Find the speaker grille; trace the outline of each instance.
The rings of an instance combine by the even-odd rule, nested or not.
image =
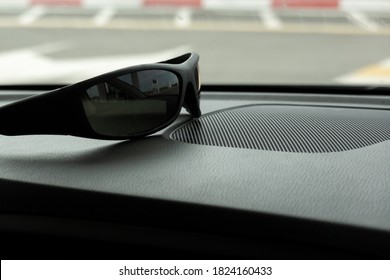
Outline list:
[[[169,136],[173,140],[188,143],[204,145],[287,152],[310,153],[321,153],[345,151],[364,147],[390,139],[390,112],[383,110],[351,109],[328,107],[257,105],[234,108],[214,112],[193,120],[179,128]]]

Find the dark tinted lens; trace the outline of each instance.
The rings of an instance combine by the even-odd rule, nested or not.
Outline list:
[[[126,74],[95,85],[88,89],[84,95],[82,100],[85,112],[91,126],[98,134],[109,136],[129,136],[149,131],[162,125],[174,116],[178,110],[180,90],[178,77],[174,73],[164,70],[147,70]]]

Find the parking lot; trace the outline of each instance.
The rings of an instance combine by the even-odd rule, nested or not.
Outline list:
[[[34,6],[29,8],[2,9],[0,13],[0,72],[0,83],[69,83],[118,68],[140,63],[162,60],[187,51],[197,51],[201,57],[202,79],[204,83],[251,83],[286,83],[301,84],[358,83],[390,84],[390,14],[386,12],[375,12],[365,13],[354,11],[330,10],[272,10],[268,9],[248,10],[208,10],[186,7],[157,9],[153,8],[128,9],[104,8],[82,9],[75,7],[56,7]]]

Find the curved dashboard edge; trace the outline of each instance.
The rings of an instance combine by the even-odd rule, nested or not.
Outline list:
[[[187,238],[177,245],[180,252],[188,257],[193,256],[209,256],[243,258],[315,258],[319,259],[336,258],[388,258],[390,254],[390,232],[325,222],[266,213],[260,213],[231,208],[215,207],[204,205],[105,193],[10,181],[1,179],[1,203],[0,226],[1,232],[13,232],[11,236],[29,234],[36,229],[34,233],[59,236],[60,240],[71,236],[76,240],[74,245],[81,241],[86,242],[85,232],[89,232],[91,238],[96,233],[107,242],[122,244],[124,248],[133,247],[135,241],[143,248],[157,246],[155,241],[142,239],[129,241],[129,236],[140,238],[143,234],[137,235],[138,229],[168,233],[180,236],[186,233]],[[131,227],[124,230],[124,234],[109,236],[104,231],[115,232],[118,227]],[[6,242],[16,249],[18,240],[11,240],[9,235]],[[201,235],[204,245],[192,246],[194,240],[198,240]],[[212,246],[218,238],[225,238],[228,242]],[[95,225],[90,229],[83,230],[84,236],[79,232],[85,228],[85,223]],[[29,226],[18,224],[22,216]],[[77,256],[83,253],[75,248],[72,252]],[[226,252],[222,251],[223,244],[231,248]],[[43,253],[47,250],[45,243],[41,241]],[[21,257],[28,252],[22,250]],[[52,232],[43,230],[51,227]],[[126,255],[116,251],[122,257]],[[173,256],[165,252],[168,258]],[[92,257],[87,253],[84,257]],[[7,219],[13,222],[7,224]],[[204,249],[209,248],[211,252]]]

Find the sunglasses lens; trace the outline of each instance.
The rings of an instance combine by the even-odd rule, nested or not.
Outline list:
[[[83,96],[82,101],[87,118],[93,130],[100,135],[125,137],[147,132],[161,126],[173,117],[177,112],[179,106],[180,96],[180,90],[179,79],[174,73],[164,70],[144,70],[130,73],[113,78],[90,87]]]

